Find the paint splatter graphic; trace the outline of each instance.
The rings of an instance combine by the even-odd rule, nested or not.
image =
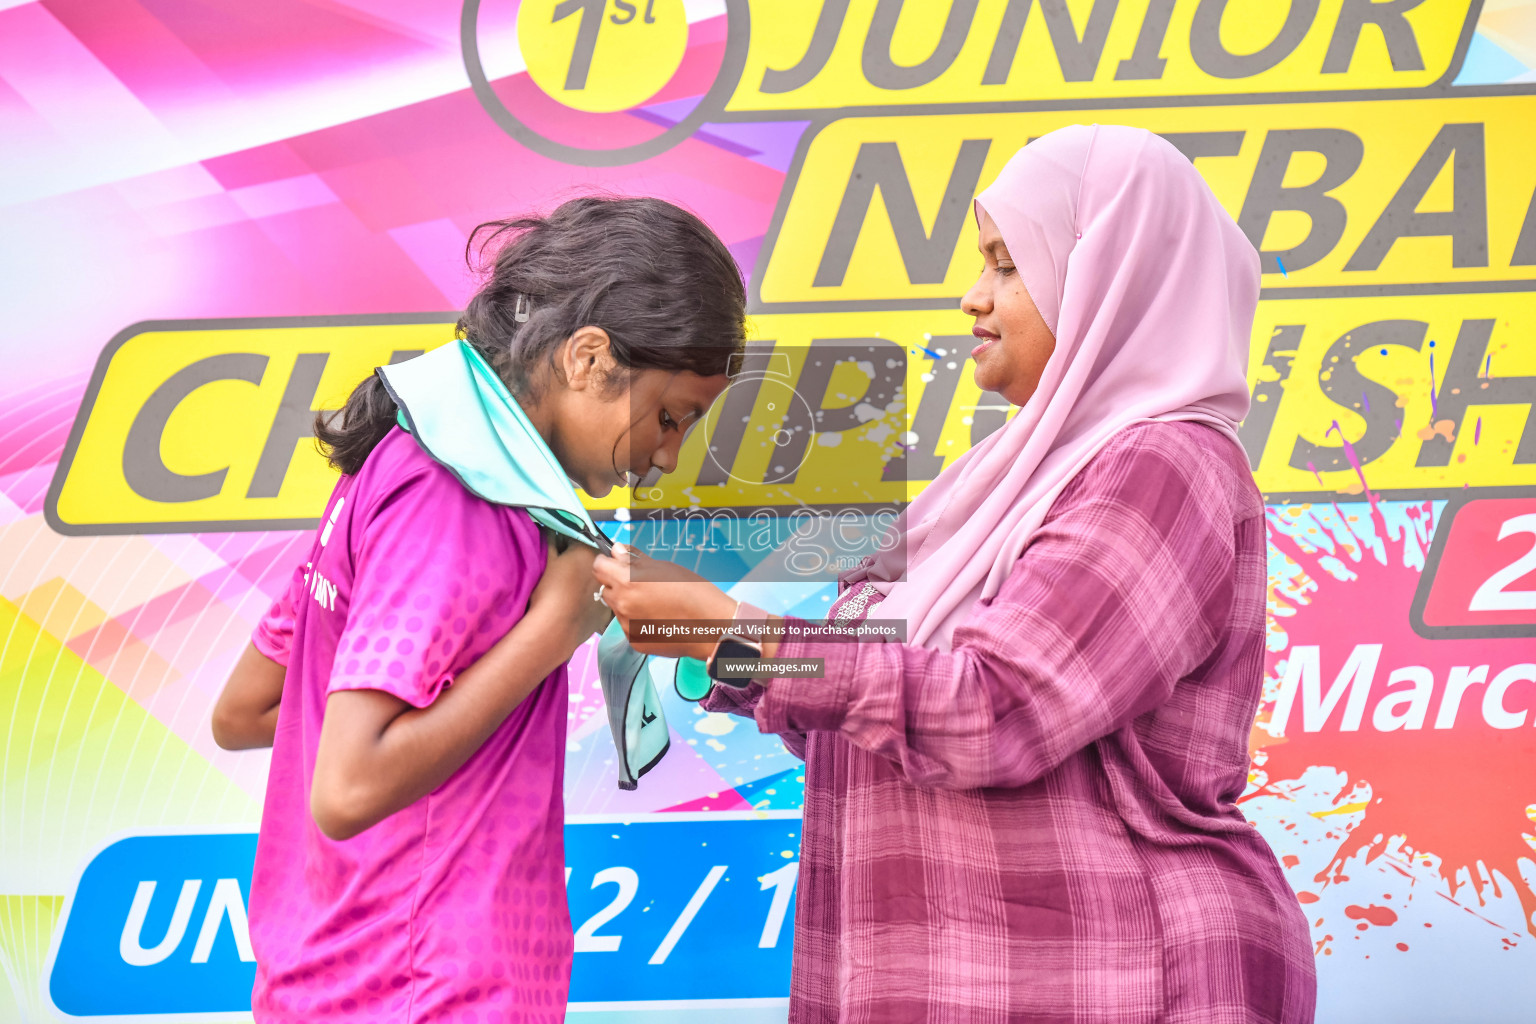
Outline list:
[[[1536,927],[1536,680],[1519,667],[1533,658],[1530,638],[1425,639],[1409,627],[1409,607],[1436,524],[1433,503],[1376,502],[1367,506],[1270,508],[1270,636],[1265,697],[1253,735],[1251,785],[1243,801],[1271,795],[1297,804],[1282,816],[1282,830],[1328,848],[1327,860],[1316,874],[1290,874],[1304,904],[1317,903],[1328,888],[1350,882],[1349,871],[1387,867],[1405,879],[1397,903],[1362,901],[1353,888],[1345,920],[1316,924],[1319,956],[1331,954],[1334,937],[1407,921],[1413,899],[1448,899],[1498,928],[1501,942],[1510,948]],[[1307,804],[1302,776],[1327,777],[1327,768],[1340,773],[1334,791]],[[1513,920],[1505,894],[1517,896],[1523,919]],[[1284,857],[1289,872],[1308,858]]]
[[[1434,353],[1435,343],[1432,339],[1429,343],[1429,364],[1430,386],[1430,395],[1432,411],[1432,416],[1438,416],[1437,390],[1435,368]]]

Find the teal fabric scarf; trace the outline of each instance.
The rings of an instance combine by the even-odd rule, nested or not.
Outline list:
[[[458,338],[426,354],[375,370],[398,407],[398,421],[433,459],[449,469],[471,493],[490,503],[522,508],[541,526],[607,553],[613,544],[595,525],[560,464],[501,379],[472,346]],[[619,787],[635,790],[638,778],[657,764],[669,749],[670,735],[645,655],[630,647],[616,618],[603,634],[599,644],[599,671],[613,739],[619,755]]]

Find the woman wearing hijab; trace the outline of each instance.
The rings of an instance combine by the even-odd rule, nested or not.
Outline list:
[[[704,706],[749,715],[807,761],[790,1020],[796,1022],[1300,1022],[1312,1020],[1316,980],[1307,923],[1271,849],[1235,805],[1246,784],[1248,736],[1261,693],[1265,629],[1266,544],[1262,505],[1235,431],[1248,408],[1246,358],[1260,281],[1259,257],[1186,158],[1157,135],[1124,126],[1074,126],[1043,136],[1015,155],[975,203],[985,270],[962,304],[976,319],[976,381],[1021,407],[1016,416],[948,468],[905,511],[905,574],[895,549],[843,577],[832,619],[905,619],[905,643],[765,642],[764,656],[825,659],[825,678],[766,679],[741,690],[716,684]],[[605,599],[621,618],[766,618],[676,567],[624,550],[597,563]],[[711,645],[664,644],[641,649],[708,659]]]

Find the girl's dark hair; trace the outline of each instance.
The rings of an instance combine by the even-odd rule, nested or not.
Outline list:
[[[539,399],[544,365],[555,371],[555,352],[561,343],[585,325],[607,331],[620,376],[609,385],[624,385],[636,370],[691,371],[705,377],[726,372],[730,357],[745,345],[745,294],[741,274],[724,244],[699,218],[662,199],[589,196],[566,201],[546,217],[531,216],[482,224],[469,235],[465,260],[487,278],[456,325],[456,335],[475,347],[519,399]],[[376,373],[358,385],[340,412],[317,415],[314,436],[332,466],[346,474],[356,474],[369,454],[396,423],[396,407]],[[517,321],[520,296],[528,319]]]

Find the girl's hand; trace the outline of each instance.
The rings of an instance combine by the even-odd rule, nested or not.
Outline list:
[[[593,577],[593,561],[597,553],[593,548],[578,542],[568,542],[563,552],[557,550],[555,540],[548,540],[547,562],[543,575],[530,596],[527,617],[535,620],[543,627],[565,635],[565,644],[570,654],[595,633],[601,633],[613,617],[610,607],[594,597],[600,582]]]
[[[669,620],[687,623],[702,620],[729,620],[734,616],[737,602],[711,583],[694,573],[673,563],[653,558],[627,545],[617,544],[613,556],[597,555],[592,571],[603,586],[603,600],[613,611],[634,648],[643,653],[671,657],[690,657],[705,660],[712,654],[719,637],[719,632],[705,638],[637,640],[631,630],[631,620]]]

